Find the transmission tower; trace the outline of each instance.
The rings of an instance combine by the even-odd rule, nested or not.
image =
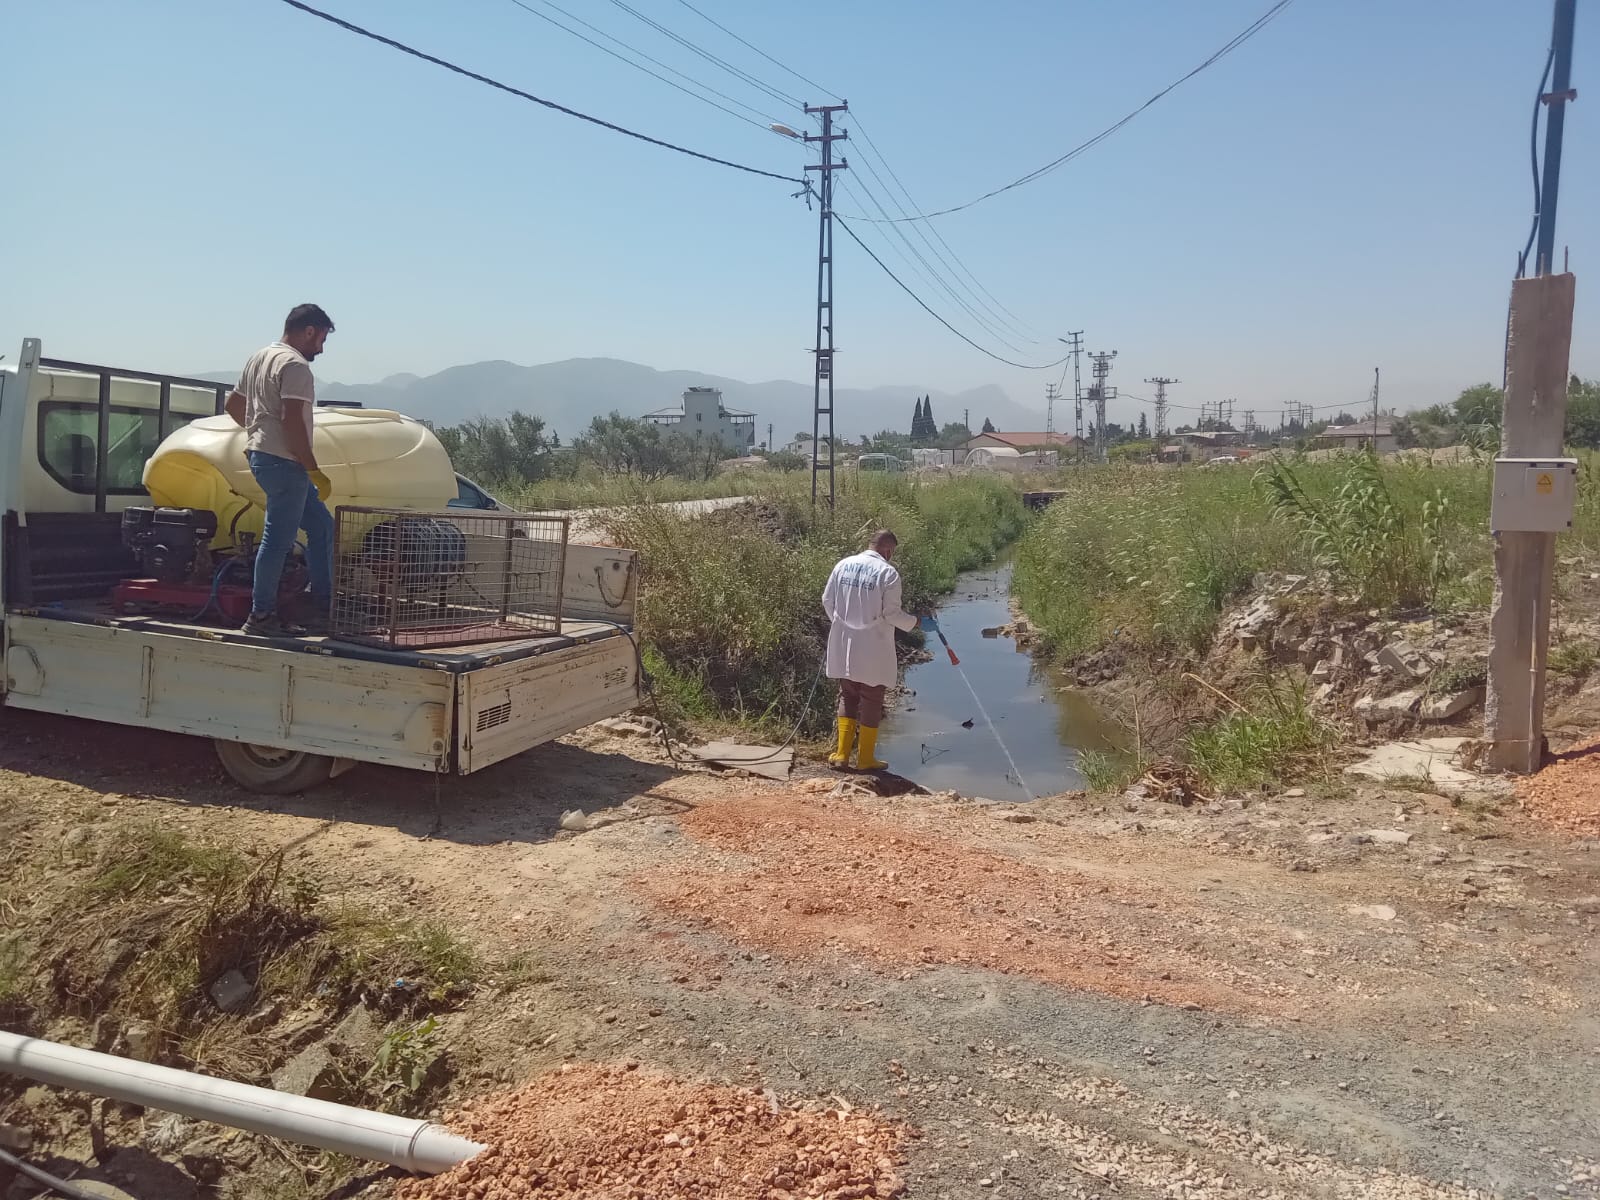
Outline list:
[[[1047,408],[1045,429],[1047,434],[1054,434],[1054,409],[1056,400],[1058,396],[1058,388],[1056,384],[1046,382],[1046,390]]]
[[[848,132],[833,133],[833,114],[849,110],[846,102],[837,105],[805,106],[805,113],[822,115],[822,135],[803,135],[807,143],[821,143],[821,164],[807,164],[804,170],[820,172],[818,277],[814,388],[814,422],[812,447],[811,492],[813,508],[818,498],[819,474],[826,470],[828,481],[828,503],[831,510],[835,501],[833,269],[833,172],[849,168],[846,159],[833,160],[832,147],[834,142],[848,138]],[[821,460],[821,444],[825,436],[827,445],[827,462]]]
[[[1167,430],[1167,412],[1166,387],[1182,382],[1178,379],[1165,377],[1146,378],[1145,382],[1152,383],[1157,387],[1154,403],[1155,410],[1154,435],[1158,442],[1165,438]]]
[[[1096,352],[1090,354],[1095,383],[1091,386],[1090,396],[1095,412],[1095,449],[1097,462],[1107,462],[1106,421],[1106,400],[1116,398],[1116,388],[1107,386],[1105,382],[1111,368],[1111,362],[1119,353],[1114,350],[1110,352]]]
[[[1067,338],[1057,339],[1069,346],[1073,362],[1074,386],[1074,434],[1077,444],[1081,447],[1083,440],[1083,398],[1080,371],[1080,359],[1083,341],[1083,331],[1077,331],[1069,334]]]
[[[1247,409],[1244,413],[1243,420],[1243,434],[1247,444],[1252,444],[1258,431],[1255,411]]]

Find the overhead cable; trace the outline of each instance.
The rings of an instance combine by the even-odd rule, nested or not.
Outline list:
[[[610,34],[549,0],[538,0],[547,8],[684,81],[691,86],[687,87],[670,79],[572,28],[524,0],[509,0],[517,7],[576,37],[604,53],[686,94],[738,119],[765,130],[777,119],[679,71]],[[708,98],[702,92],[708,93],[742,109],[753,116],[746,116]]]
[[[656,138],[534,95],[523,90],[468,69],[352,23],[298,0],[281,0],[287,5],[358,35],[462,76],[525,100],[626,136],[698,159],[754,175],[804,185],[804,180],[734,162]]]
[[[1051,369],[1064,363],[1070,355],[1052,362],[1041,364],[1029,364],[1008,359],[989,350],[959,331],[925,302],[891,270],[853,230],[846,219],[835,213],[834,218],[847,234],[876,264],[879,268],[926,312],[959,339],[988,357],[1009,366],[1032,370]]]
[[[671,40],[763,92],[779,102],[803,111],[805,106],[802,100],[779,90],[715,55],[628,4],[623,0],[610,0],[613,4]]]
[[[839,93],[826,88],[789,67],[785,64],[746,40],[698,8],[687,0],[678,0],[681,4],[745,47],[800,81],[817,92],[834,99],[843,99]]]
[[[914,214],[894,221],[924,221],[962,211],[994,197],[1034,181],[1066,164],[1109,137],[1178,87],[1199,74],[1252,38],[1285,9],[1294,0],[1278,0],[1263,15],[1197,66],[1159,91],[1112,125],[1060,156],[1029,173],[966,202],[930,212]],[[856,215],[852,219],[870,221],[875,219]]]

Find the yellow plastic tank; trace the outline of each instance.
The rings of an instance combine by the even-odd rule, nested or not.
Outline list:
[[[442,509],[458,492],[450,458],[434,434],[420,422],[390,410],[327,408],[314,411],[313,451],[327,482],[325,500],[330,509],[343,505],[432,510]],[[218,535],[213,548],[231,547],[240,532],[261,533],[265,497],[250,472],[245,453],[245,431],[226,415],[199,419],[166,437],[144,468],[143,482],[155,505],[209,510],[218,515]]]

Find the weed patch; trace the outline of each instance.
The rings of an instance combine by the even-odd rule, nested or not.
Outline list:
[[[1288,783],[1322,770],[1333,740],[1332,731],[1313,714],[1303,689],[1288,680],[1265,678],[1250,692],[1250,704],[1190,733],[1185,744],[1190,764],[1206,783],[1219,792]]]
[[[1575,640],[1560,642],[1549,650],[1546,667],[1552,673],[1574,677],[1587,676],[1600,662],[1600,648],[1591,642]]]

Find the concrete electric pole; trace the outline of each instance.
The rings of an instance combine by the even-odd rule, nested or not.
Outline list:
[[[1495,585],[1491,614],[1485,730],[1488,766],[1526,775],[1540,769],[1544,752],[1543,714],[1556,533],[1571,527],[1577,463],[1563,456],[1575,284],[1572,273],[1552,274],[1565,105],[1576,98],[1570,79],[1576,0],[1555,0],[1550,60],[1552,90],[1539,98],[1547,108],[1543,170],[1535,228],[1537,248],[1533,277],[1522,277],[1527,266],[1525,249],[1512,288],[1506,336],[1505,384],[1500,455],[1496,461],[1491,507]]]
[[[848,111],[847,102],[836,105],[805,106],[805,113],[822,115],[822,134],[804,136],[805,142],[821,144],[821,164],[807,164],[805,170],[819,172],[819,233],[816,332],[814,355],[814,415],[811,476],[811,493],[813,508],[818,500],[818,475],[825,470],[828,478],[828,504],[831,509],[835,503],[834,388],[833,238],[833,172],[849,168],[847,160],[834,161],[832,151],[833,142],[847,139],[847,132],[833,132],[833,114]],[[827,462],[821,462],[821,446],[825,437],[827,446]]]

